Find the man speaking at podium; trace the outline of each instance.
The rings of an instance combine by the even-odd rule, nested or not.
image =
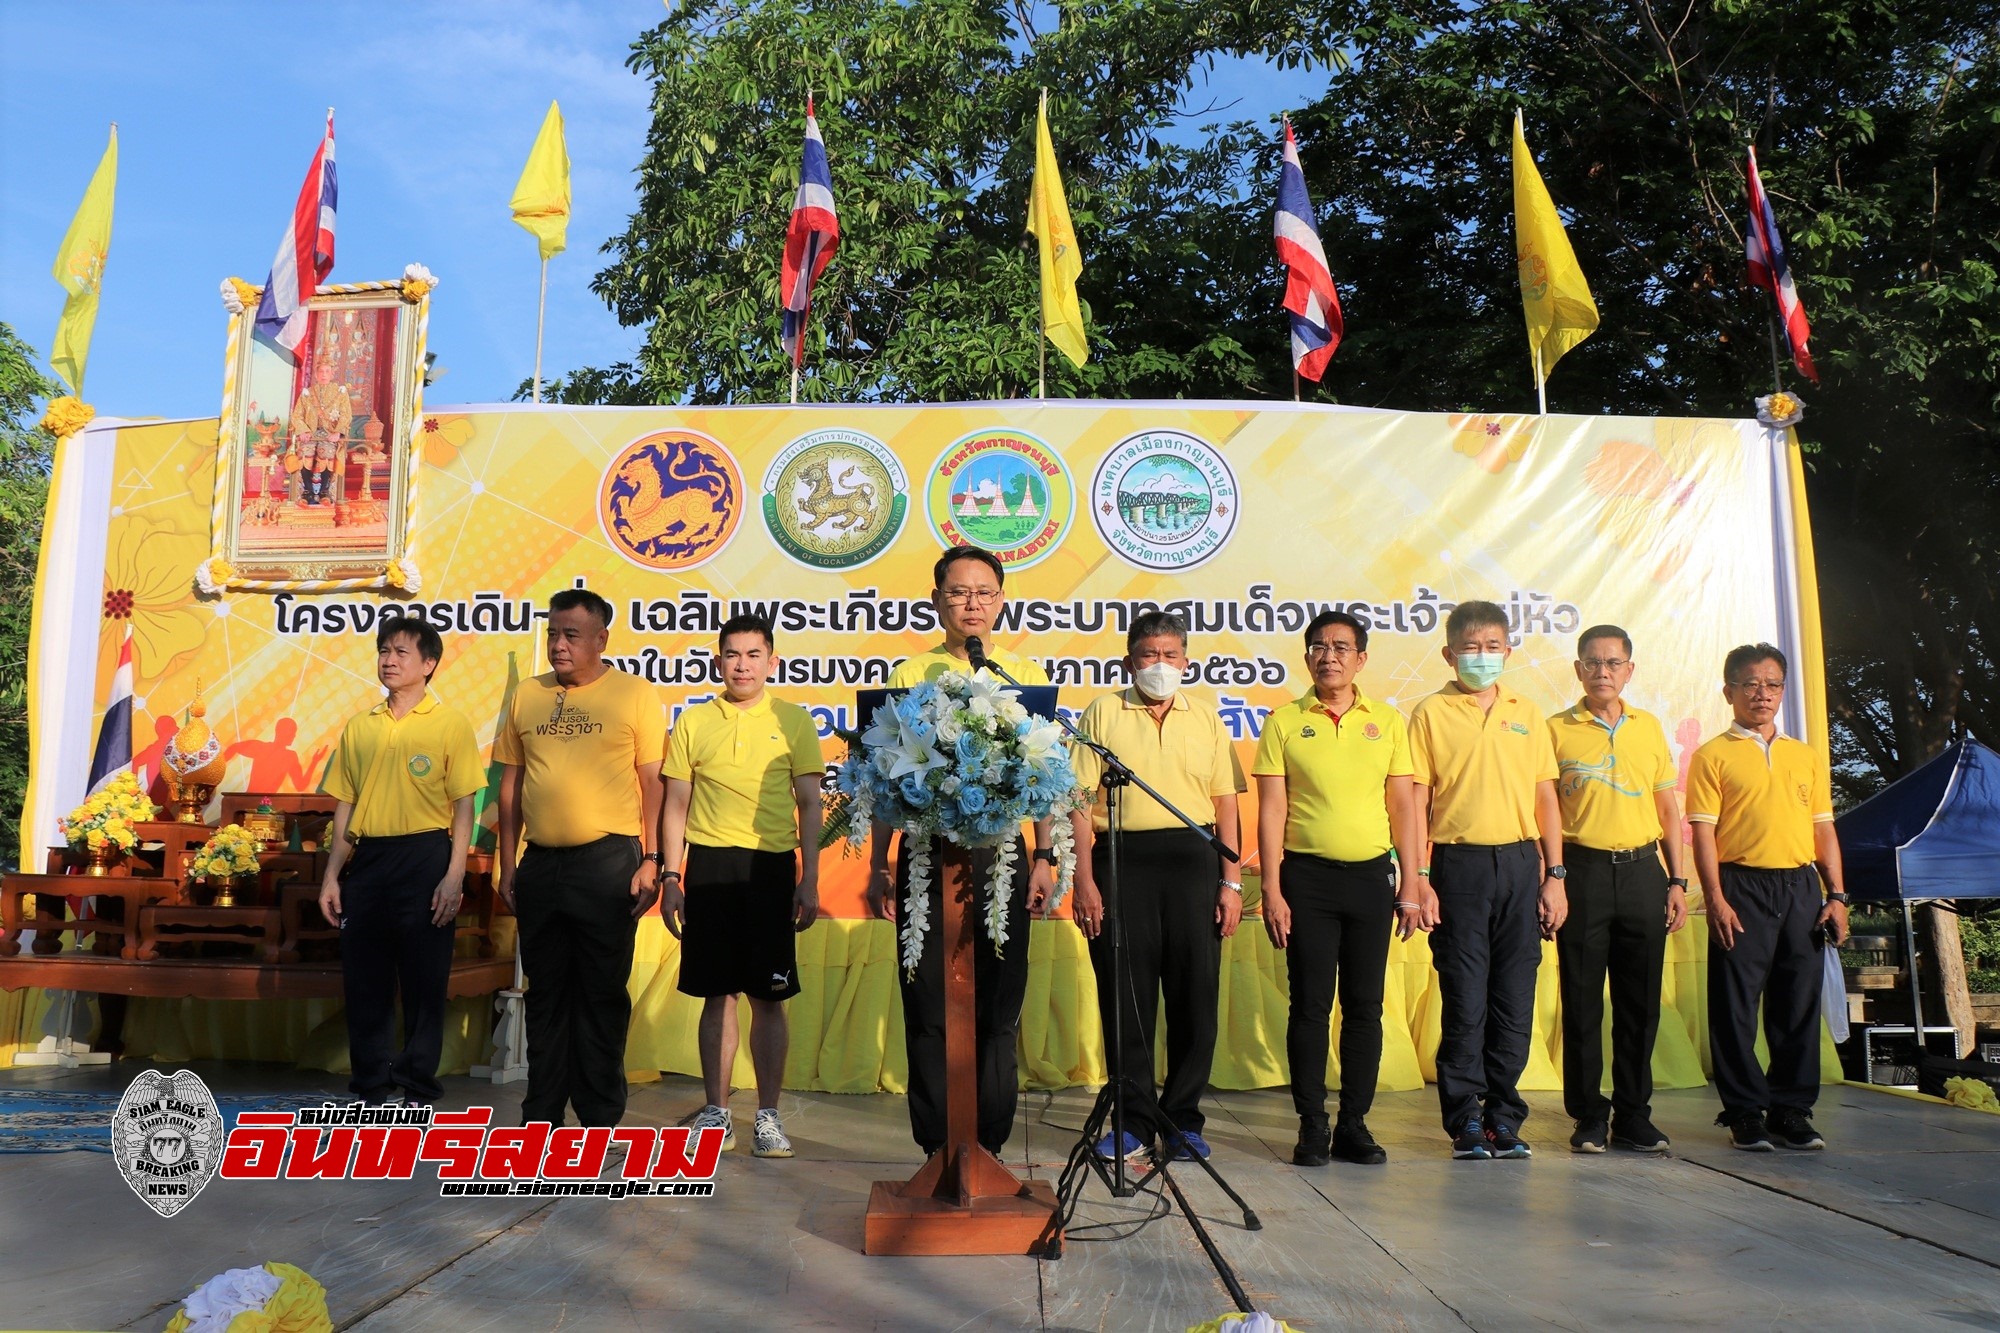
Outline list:
[[[1049,821],[1036,824],[1034,859],[1021,856],[1009,910],[1008,937],[1013,943],[1003,956],[997,955],[982,926],[977,928],[974,955],[977,1048],[978,1136],[982,1146],[998,1156],[1011,1133],[1017,1102],[1016,1040],[1027,981],[1029,916],[1052,894],[1054,855]],[[1004,603],[1004,568],[994,555],[978,547],[960,546],[946,551],[935,564],[932,599],[945,633],[944,643],[902,662],[888,679],[890,689],[907,689],[951,671],[972,672],[971,644],[980,644],[984,656],[1024,685],[1048,685],[1047,675],[1038,664],[986,642]],[[944,1147],[947,1141],[944,960],[947,948],[937,927],[940,894],[932,894],[929,909],[933,917],[915,972],[901,981],[909,1072],[908,1100],[914,1140],[927,1155]],[[867,899],[870,916],[892,920],[907,879],[908,848],[901,848],[893,869],[889,860],[890,825],[876,824],[871,831],[871,868]],[[974,853],[975,881],[983,882],[989,850]]]

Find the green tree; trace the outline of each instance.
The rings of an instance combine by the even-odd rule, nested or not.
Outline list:
[[[33,351],[0,321],[0,864],[16,865],[21,854],[19,833],[28,771],[26,680],[30,619],[53,442],[35,423],[39,415],[38,402],[55,393],[56,385],[37,371]]]

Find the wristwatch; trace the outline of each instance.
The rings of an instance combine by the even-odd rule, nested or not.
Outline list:
[[[1045,862],[1053,866],[1058,862],[1057,852],[1052,848],[1036,848],[1032,854],[1034,860]]]
[[[1685,891],[1689,886],[1689,881],[1683,877],[1670,877],[1667,882],[1670,888],[1679,888]]]
[[[656,851],[642,855],[642,861],[650,861],[663,870],[667,864],[663,852]]]
[[[1837,903],[1845,906],[1849,903],[1848,895],[1844,892],[1832,892],[1827,895],[1826,902],[1831,903]]]
[[[1241,883],[1224,880],[1219,882],[1219,888],[1233,892],[1240,896],[1243,890]]]
[[[1546,877],[1561,881],[1566,879],[1567,873],[1567,867],[1563,865],[1555,865],[1547,868]]]

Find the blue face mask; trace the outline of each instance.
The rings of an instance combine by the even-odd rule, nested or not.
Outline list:
[[[1473,692],[1482,691],[1494,684],[1503,670],[1505,653],[1460,653],[1455,660],[1456,677],[1461,685]]]

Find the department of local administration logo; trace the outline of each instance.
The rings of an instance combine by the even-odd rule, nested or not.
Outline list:
[[[885,444],[855,430],[831,429],[808,433],[786,446],[771,463],[762,480],[762,512],[766,527],[777,546],[797,562],[821,570],[847,570],[865,565],[887,550],[899,533],[908,509],[908,475]]]
[[[1156,572],[1189,569],[1207,560],[1226,546],[1238,518],[1238,493],[1234,475],[1220,451],[1195,435],[1175,430],[1152,430],[1130,436],[1115,447],[1097,467],[1088,497],[1093,523],[1108,546],[1126,562]]]
[[[925,509],[932,531],[945,546],[972,545],[992,552],[1008,570],[1029,567],[1047,557],[1058,547],[1073,518],[1075,500],[1071,476],[1059,455],[1041,440],[1017,430],[991,429],[972,433],[951,444],[932,465],[925,489]]]
[[[141,1072],[129,1086],[116,1111],[112,1131],[113,1158],[121,1175],[139,1198],[161,1216],[170,1218],[186,1207],[219,1170],[225,1130],[217,1102],[201,1078],[191,1070],[178,1070],[170,1076],[151,1069]]]

